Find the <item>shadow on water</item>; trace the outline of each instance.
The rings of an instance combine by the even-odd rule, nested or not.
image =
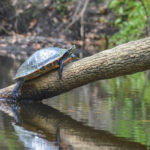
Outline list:
[[[0,110],[8,114],[14,118],[19,123],[11,122],[17,135],[24,145],[26,147],[32,149],[36,149],[37,147],[41,150],[55,149],[70,150],[105,150],[103,149],[110,150],[144,150],[147,148],[143,145],[135,142],[128,141],[123,138],[115,137],[114,135],[102,130],[97,130],[91,127],[86,126],[79,122],[51,107],[41,103],[21,103],[17,104],[10,102],[0,101]]]

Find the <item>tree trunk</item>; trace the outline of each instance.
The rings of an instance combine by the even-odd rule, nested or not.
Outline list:
[[[66,92],[72,89],[86,84],[97,80],[107,79],[115,77],[134,73],[150,69],[150,38],[147,38],[139,40],[120,45],[114,48],[100,52],[92,56],[84,58],[73,63],[71,63],[65,66],[63,72],[62,80],[59,79],[57,70],[52,72],[50,72],[40,77],[25,83],[20,91],[19,96],[19,98],[24,99],[42,100],[42,99],[55,96],[64,92]],[[10,92],[14,87],[14,85],[11,86],[0,90],[0,96],[5,98],[9,97],[11,98]]]

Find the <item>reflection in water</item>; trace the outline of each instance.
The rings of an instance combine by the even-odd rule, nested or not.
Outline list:
[[[0,112],[0,150],[7,149],[13,150],[32,149],[36,150],[37,148],[44,149],[49,148],[49,149],[80,150],[88,149],[95,150],[114,150],[112,149],[127,150],[134,149],[138,150],[146,149],[145,145],[150,146],[150,99],[149,101],[150,93],[150,81],[145,80],[145,73],[138,73],[138,74],[93,83],[76,89],[69,92],[45,101],[45,105],[38,103],[22,104],[18,105],[10,103],[6,103],[5,101],[0,101],[0,110],[5,112],[10,115]],[[15,72],[13,66],[16,68],[19,64],[15,63],[11,60],[4,61],[3,58],[0,58],[1,71],[0,76],[0,87],[4,87],[11,83]],[[12,116],[17,121],[12,121],[9,116]],[[62,113],[69,115],[67,116]]]
[[[41,103],[29,103],[31,104],[20,103],[18,109],[19,107],[18,112],[19,118],[21,118],[20,124],[22,127],[19,126],[14,124],[13,125],[17,134],[18,135],[20,140],[23,141],[24,145],[30,147],[28,148],[33,149],[38,146],[41,146],[41,149],[49,147],[49,149],[52,148],[56,149],[56,144],[61,146],[61,149],[68,150],[66,149],[81,150],[101,150],[105,149],[110,150],[131,150],[129,149],[136,150],[143,150],[147,148],[145,146],[134,142],[130,142],[125,140],[122,138],[116,137],[113,135],[107,132],[99,130],[94,129],[90,127],[84,125],[80,122],[76,121],[65,115],[53,108],[48,106]],[[1,107],[8,105],[7,106],[7,114],[9,109],[9,114],[11,114],[11,111],[16,109],[10,108],[14,106],[14,104],[2,102]],[[50,141],[52,142],[47,142]]]
[[[11,117],[10,117],[6,114],[2,112],[0,112],[0,150],[20,150],[24,149],[24,147],[22,143],[17,140],[18,138],[14,130],[13,129],[11,122]],[[1,106],[0,111],[2,107],[4,111],[5,109],[8,113],[11,111],[7,111],[8,109],[6,108],[11,108],[5,105],[0,105]],[[10,114],[11,116],[11,113]]]
[[[143,87],[145,87],[145,79],[144,81],[145,73],[139,73],[131,76],[127,76],[98,82],[84,86],[80,88],[74,89],[76,90],[61,95],[56,98],[45,100],[44,103],[57,109],[66,114],[70,115],[73,119],[84,122],[86,125],[94,127],[95,129],[104,130],[108,131],[120,137],[124,137],[128,139],[131,139],[137,142],[143,143],[150,146],[150,134],[149,136],[150,128],[150,103],[149,99],[150,95],[150,81],[148,82],[144,92],[143,91]]]
[[[15,124],[14,122],[13,124],[12,124],[14,128],[16,133],[18,136],[20,141],[23,142],[24,146],[24,147],[28,148],[32,150],[43,150],[58,149],[55,144],[54,142],[51,142],[47,140],[38,133],[30,131],[27,130],[20,126]]]

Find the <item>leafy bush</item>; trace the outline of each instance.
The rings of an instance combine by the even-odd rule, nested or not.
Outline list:
[[[113,25],[119,29],[119,31],[115,34],[112,37],[110,42],[112,43],[119,44],[134,40],[138,39],[145,35],[145,29],[147,25],[146,20],[147,19],[146,16],[145,11],[142,5],[141,1],[137,0],[112,0],[109,7],[115,12],[116,18],[116,20],[111,24]],[[144,4],[145,5],[147,10],[150,10],[150,0],[143,0]],[[150,15],[150,11],[148,11],[149,17]]]

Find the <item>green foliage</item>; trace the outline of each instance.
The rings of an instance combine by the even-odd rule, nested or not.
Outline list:
[[[58,12],[62,15],[65,15],[67,12],[67,7],[69,6],[68,3],[71,2],[72,4],[73,0],[69,1],[71,0],[56,0],[55,3],[56,3],[56,7],[55,7]]]
[[[146,16],[145,11],[142,5],[141,1],[137,0],[112,0],[109,7],[111,8],[117,17],[112,24],[114,26],[118,28],[120,30],[115,34],[113,35],[111,39],[111,43],[119,44],[134,40],[136,40],[142,37],[145,33],[145,29],[147,25],[146,22]],[[150,0],[143,0],[144,4],[145,5],[149,15],[150,17],[150,11],[148,11],[150,8]]]

